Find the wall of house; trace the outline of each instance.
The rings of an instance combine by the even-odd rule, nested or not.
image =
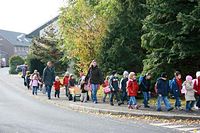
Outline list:
[[[0,56],[1,54],[0,58],[1,58],[0,60],[2,60],[3,57],[4,59],[5,57],[6,63],[5,65],[8,66],[8,61],[11,56],[14,55],[14,47],[10,42],[5,39],[0,35]]]
[[[18,55],[22,57],[26,57],[29,51],[29,47],[27,46],[15,46],[14,49],[14,54],[17,55]]]

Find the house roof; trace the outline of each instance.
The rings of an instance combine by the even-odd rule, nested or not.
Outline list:
[[[31,38],[38,37],[40,35],[40,31],[54,22],[58,20],[59,16],[57,16],[55,17],[41,26],[36,29],[30,33],[26,35],[26,37]]]
[[[11,43],[12,45],[17,46],[29,46],[31,41],[31,40],[30,38],[26,38],[24,33],[17,32],[4,30],[0,29],[0,35],[5,39]]]

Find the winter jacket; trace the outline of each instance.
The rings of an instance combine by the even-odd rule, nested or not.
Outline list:
[[[69,82],[69,88],[72,87],[74,87],[76,82],[75,79],[70,79]]]
[[[110,83],[111,91],[114,91],[112,90],[113,88],[115,92],[116,91],[120,90],[119,89],[119,81],[118,77],[113,76],[110,80]]]
[[[68,86],[69,82],[69,76],[65,76],[63,79],[63,85]]]
[[[162,95],[163,96],[168,96],[170,89],[169,85],[169,81],[167,80],[165,80],[161,78],[160,77],[157,81],[157,93]]]
[[[88,72],[86,78],[87,83],[88,81],[92,84],[103,84],[104,82],[101,70],[98,68],[98,66],[94,67],[91,67]]]
[[[193,83],[190,83],[185,81],[183,84],[183,87],[186,89],[185,98],[186,101],[195,101],[195,96],[194,98],[195,92],[193,88]]]
[[[146,76],[142,76],[144,77],[141,77],[141,81],[140,85],[141,91],[146,92],[150,91],[150,80],[146,80]]]
[[[138,90],[139,90],[139,86],[136,80],[129,79],[127,83],[128,95],[129,96],[137,96]]]
[[[181,89],[183,88],[179,88],[179,86],[177,82],[176,78],[173,78],[171,82],[171,91],[175,98],[176,97],[180,97],[181,93]],[[182,81],[181,80],[181,82],[182,82]]]
[[[122,78],[120,83],[121,89],[123,92],[126,92],[126,90],[128,78]]]
[[[195,93],[199,95],[200,95],[200,78],[198,79],[194,79],[194,90],[198,91]]]
[[[38,87],[39,85],[39,80],[37,79],[32,79],[30,82],[30,86],[33,87]]]
[[[54,68],[45,67],[43,71],[43,81],[45,85],[52,86],[54,81],[55,81],[55,75]]]
[[[60,86],[62,85],[60,81],[55,81],[54,84],[54,89],[56,90],[60,90]]]
[[[89,91],[85,90],[85,86],[88,85],[86,83],[82,83],[80,87],[81,91],[81,93],[87,93]]]

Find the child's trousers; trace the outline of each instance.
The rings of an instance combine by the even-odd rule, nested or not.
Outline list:
[[[57,96],[59,99],[60,95],[60,90],[55,90],[55,98]]]
[[[80,101],[83,102],[87,102],[87,92],[85,93],[81,93]]]

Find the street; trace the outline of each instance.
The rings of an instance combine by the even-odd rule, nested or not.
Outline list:
[[[46,104],[39,101],[29,96],[21,90],[26,88],[21,88],[22,79],[12,76],[8,74],[8,68],[2,68],[0,71],[0,88],[1,92],[0,101],[0,133],[69,133],[67,132],[76,133],[100,133],[104,132],[113,133],[136,133],[140,132],[157,133],[178,132],[174,130],[166,128],[153,126],[143,122],[130,120],[120,119],[101,116],[83,113],[76,112],[71,110],[65,110],[50,104]]]

